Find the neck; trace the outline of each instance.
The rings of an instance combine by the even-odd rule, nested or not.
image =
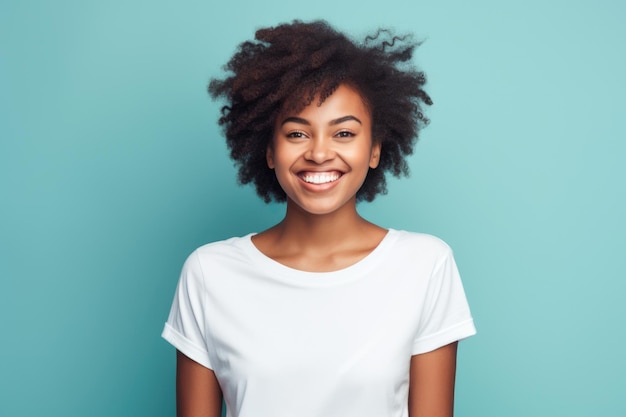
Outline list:
[[[288,201],[285,218],[277,225],[252,237],[257,248],[267,256],[289,267],[305,271],[320,272],[334,271],[351,265],[367,256],[382,241],[387,231],[367,221],[358,215],[354,199],[339,209],[327,214],[313,214],[304,210],[292,201]]]
[[[302,209],[296,204],[288,200],[286,214],[283,220],[276,226],[281,237],[297,245],[311,247],[319,246],[328,248],[344,243],[347,237],[360,235],[367,227],[372,225],[360,216],[356,209],[356,202],[354,201],[345,205],[340,209],[327,214],[312,214]]]

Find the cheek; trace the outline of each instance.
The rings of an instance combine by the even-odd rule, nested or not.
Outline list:
[[[273,169],[280,170],[284,171],[289,169],[300,157],[301,153],[301,149],[296,146],[278,142],[278,143],[274,144],[273,148],[268,152],[269,156],[268,160],[268,164],[270,163],[270,159],[273,165]]]
[[[352,150],[349,154],[346,154],[346,157],[350,158],[355,164],[359,164],[371,166],[373,162],[377,160],[377,153],[376,149],[371,147],[368,145],[364,145],[361,148]]]
[[[270,152],[270,156],[268,159],[268,166],[273,169],[278,181],[284,189],[284,183],[289,176],[291,167],[293,161],[285,151],[279,146],[274,149],[273,152]]]

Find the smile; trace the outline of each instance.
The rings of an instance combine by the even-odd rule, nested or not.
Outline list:
[[[333,182],[337,180],[341,177],[341,173],[335,171],[333,172],[308,172],[300,173],[299,176],[304,182],[314,184],[323,184]]]

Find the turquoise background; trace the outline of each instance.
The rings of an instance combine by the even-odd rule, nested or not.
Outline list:
[[[626,111],[626,5],[617,1],[397,1],[376,2],[322,0],[308,3],[275,0],[214,2],[185,0],[35,1],[2,0],[0,7],[0,311],[2,330],[0,346],[0,416],[174,416],[174,349],[160,338],[182,263],[189,252],[205,242],[262,230],[281,218],[282,206],[262,204],[251,188],[238,187],[216,122],[219,105],[211,102],[204,90],[210,77],[216,76],[238,43],[253,36],[254,29],[297,18],[323,18],[358,37],[379,26],[392,26],[426,40],[416,53],[419,64],[429,75],[428,89],[436,103],[428,113],[432,120],[411,159],[412,177],[391,182],[389,195],[362,206],[362,214],[383,226],[428,232],[442,237],[454,248],[480,334],[460,344],[456,411],[459,416],[483,417],[626,416],[625,319],[626,222],[624,122]]]

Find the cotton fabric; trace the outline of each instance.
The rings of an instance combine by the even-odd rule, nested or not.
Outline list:
[[[391,229],[375,250],[356,264],[334,272],[304,272],[284,266],[261,253],[251,241],[252,234],[202,246],[190,255],[183,268],[163,337],[188,357],[214,371],[222,389],[229,417],[408,417],[409,364],[412,355],[428,352],[474,334],[475,328],[452,252],[444,242],[433,236]]]

